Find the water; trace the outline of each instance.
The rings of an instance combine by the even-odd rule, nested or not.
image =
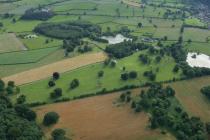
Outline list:
[[[120,34],[117,34],[115,37],[111,36],[103,36],[100,38],[107,40],[109,44],[117,44],[123,42],[125,40],[126,41],[133,40],[131,38],[127,38]]]
[[[187,63],[192,67],[203,67],[210,68],[210,56],[203,54],[198,54],[194,52],[190,52],[192,53],[188,53],[187,58]]]

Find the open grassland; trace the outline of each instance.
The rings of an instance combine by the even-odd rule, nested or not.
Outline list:
[[[47,65],[43,66],[44,67],[37,68],[19,73],[8,77],[3,78],[4,81],[15,81],[16,85],[20,85],[43,79],[51,76],[53,72],[57,72],[61,73],[78,68],[86,65],[103,61],[106,59],[106,55],[103,53],[94,53],[92,54],[82,55],[77,57],[71,58],[61,61]]]
[[[75,140],[108,140],[106,139],[113,140],[118,140],[116,139],[125,140],[175,140],[170,134],[162,135],[159,130],[150,130],[148,127],[148,118],[147,114],[143,113],[136,114],[129,108],[131,107],[126,105],[121,106],[117,105],[116,99],[120,97],[118,93],[115,94],[112,94],[103,96],[99,96],[70,102],[48,105],[40,107],[33,109],[38,113],[39,119],[38,117],[39,123],[46,112],[53,111],[57,112],[60,116],[60,121],[55,125],[49,128],[42,127],[46,135],[46,139],[49,139],[50,132],[55,128],[62,128],[66,130],[67,136],[71,137]]]
[[[33,63],[37,62],[43,58],[44,57],[57,50],[58,50],[58,47],[50,47],[52,48],[39,49],[27,51],[19,51],[15,52],[1,53],[0,56],[0,65],[11,65],[22,64]]]
[[[79,69],[61,74],[61,78],[56,82],[56,87],[63,88],[63,97],[67,97],[71,98],[95,92],[100,91],[104,88],[108,90],[125,86],[126,85],[138,85],[142,84],[147,81],[150,81],[142,74],[147,70],[153,70],[154,72],[158,69],[157,75],[156,77],[156,81],[161,81],[170,80],[174,78],[179,78],[181,73],[174,74],[172,71],[175,65],[174,60],[170,57],[164,57],[158,65],[154,60],[150,65],[145,65],[140,62],[138,58],[139,54],[144,52],[140,52],[133,55],[117,61],[117,64],[115,68],[109,66],[105,67],[104,64],[96,64],[92,65]],[[35,82],[25,85],[21,86],[21,92],[27,96],[28,103],[40,101],[52,102],[49,97],[49,93],[54,89],[49,88],[47,84],[50,79],[51,78],[47,78],[47,79]],[[123,73],[122,67],[125,67],[127,72],[134,70],[138,72],[138,78],[133,80],[123,81],[120,78],[121,73]],[[80,86],[74,90],[70,90],[69,87],[70,83],[74,78],[78,78],[80,82]],[[99,79],[97,76],[98,72],[102,70],[104,71],[104,77]]]
[[[3,33],[5,34],[0,34],[0,53],[5,52],[16,51],[23,50],[27,49],[25,47],[21,42],[16,36],[14,33]]]

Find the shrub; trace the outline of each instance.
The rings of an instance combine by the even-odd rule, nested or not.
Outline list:
[[[70,88],[73,89],[79,86],[79,80],[78,79],[74,79],[74,81],[73,79],[70,85]]]
[[[103,77],[104,73],[105,72],[101,70],[101,71],[98,72],[98,76],[99,78]]]
[[[129,76],[129,74],[128,73],[125,73],[121,74],[121,79],[125,81],[128,80]]]
[[[59,128],[54,130],[53,130],[51,134],[51,135],[53,139],[54,140],[64,140],[65,138],[65,134],[66,134],[65,130]]]
[[[51,124],[56,124],[57,123],[59,119],[59,115],[55,112],[50,112],[46,113],[43,120],[43,124],[46,126],[53,125]]]
[[[17,99],[17,104],[23,104],[26,100],[26,96],[24,95],[20,95]]]
[[[132,80],[133,79],[137,78],[137,72],[136,71],[133,71],[129,72],[129,76]]]
[[[54,81],[53,82],[52,80],[48,82],[48,86],[50,87],[54,87],[56,85]]]
[[[50,97],[54,99],[55,98],[61,97],[62,95],[62,89],[61,88],[57,88],[52,92],[50,93]]]

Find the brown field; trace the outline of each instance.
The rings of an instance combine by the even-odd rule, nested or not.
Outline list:
[[[201,95],[200,89],[204,86],[210,85],[210,77],[208,76],[206,77],[196,78],[191,80],[187,80],[173,83],[172,86],[176,91],[176,96],[180,102],[187,112],[191,114],[191,115],[198,116],[204,121],[209,122],[210,120],[210,100],[206,99],[208,98],[202,94]]]
[[[24,50],[26,49],[24,45],[22,43],[16,36],[14,33],[7,33],[0,35],[0,53],[14,51]]]
[[[43,117],[44,113],[51,111],[55,111],[60,115],[60,119],[58,123],[54,126],[50,128],[43,128],[46,135],[46,139],[49,139],[50,132],[55,128],[62,128],[67,131],[67,135],[75,140],[175,140],[172,136],[168,134],[164,135],[160,134],[160,131],[156,130],[151,131],[148,127],[148,118],[147,114],[143,113],[136,114],[132,111],[128,105],[117,105],[116,101],[120,94],[111,94],[102,96],[98,96],[64,103],[54,104],[44,106],[33,109],[36,110],[38,114],[40,121]]]
[[[62,73],[68,71],[84,66],[91,64],[100,62],[104,61],[107,57],[105,53],[100,52],[98,53],[93,53],[82,55],[72,58],[67,59],[57,62],[47,65],[37,68],[26,71],[16,74],[6,77],[2,78],[5,82],[10,81],[15,81],[16,85],[22,85],[28,83],[46,78],[51,76],[53,72],[58,72]]]

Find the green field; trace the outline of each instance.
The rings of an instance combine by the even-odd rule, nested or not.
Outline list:
[[[28,51],[20,51],[16,52],[2,53],[0,55],[0,65],[10,65],[21,64],[34,63],[40,60],[51,53],[52,53],[58,49],[58,47],[54,47],[52,48],[40,49]]]
[[[82,95],[99,91],[105,88],[108,90],[125,86],[126,85],[133,85],[131,84],[138,85],[142,84],[149,80],[142,75],[145,70],[151,70],[156,71],[157,68],[159,68],[159,72],[157,72],[157,76],[156,81],[161,81],[170,80],[174,78],[178,78],[181,74],[173,74],[172,70],[175,64],[174,60],[169,57],[164,57],[160,64],[156,64],[156,62],[152,62],[151,65],[144,65],[139,62],[138,58],[139,52],[133,55],[118,61],[115,68],[106,67],[102,64],[98,64],[92,65],[62,74],[60,79],[56,82],[56,87],[62,88],[64,93],[63,92],[63,97],[70,97],[70,98]],[[28,103],[39,101],[49,101],[49,93],[54,89],[47,86],[49,79],[39,81],[26,85],[21,86],[21,93],[26,95]],[[122,68],[126,66],[126,71],[130,71],[135,70],[138,72],[138,78],[134,80],[129,80],[125,82],[125,81],[120,80],[120,74],[123,73]],[[80,82],[80,86],[73,90],[69,90],[69,85],[72,79],[78,78]],[[100,79],[97,78],[97,74],[100,70],[104,70],[104,77]]]

